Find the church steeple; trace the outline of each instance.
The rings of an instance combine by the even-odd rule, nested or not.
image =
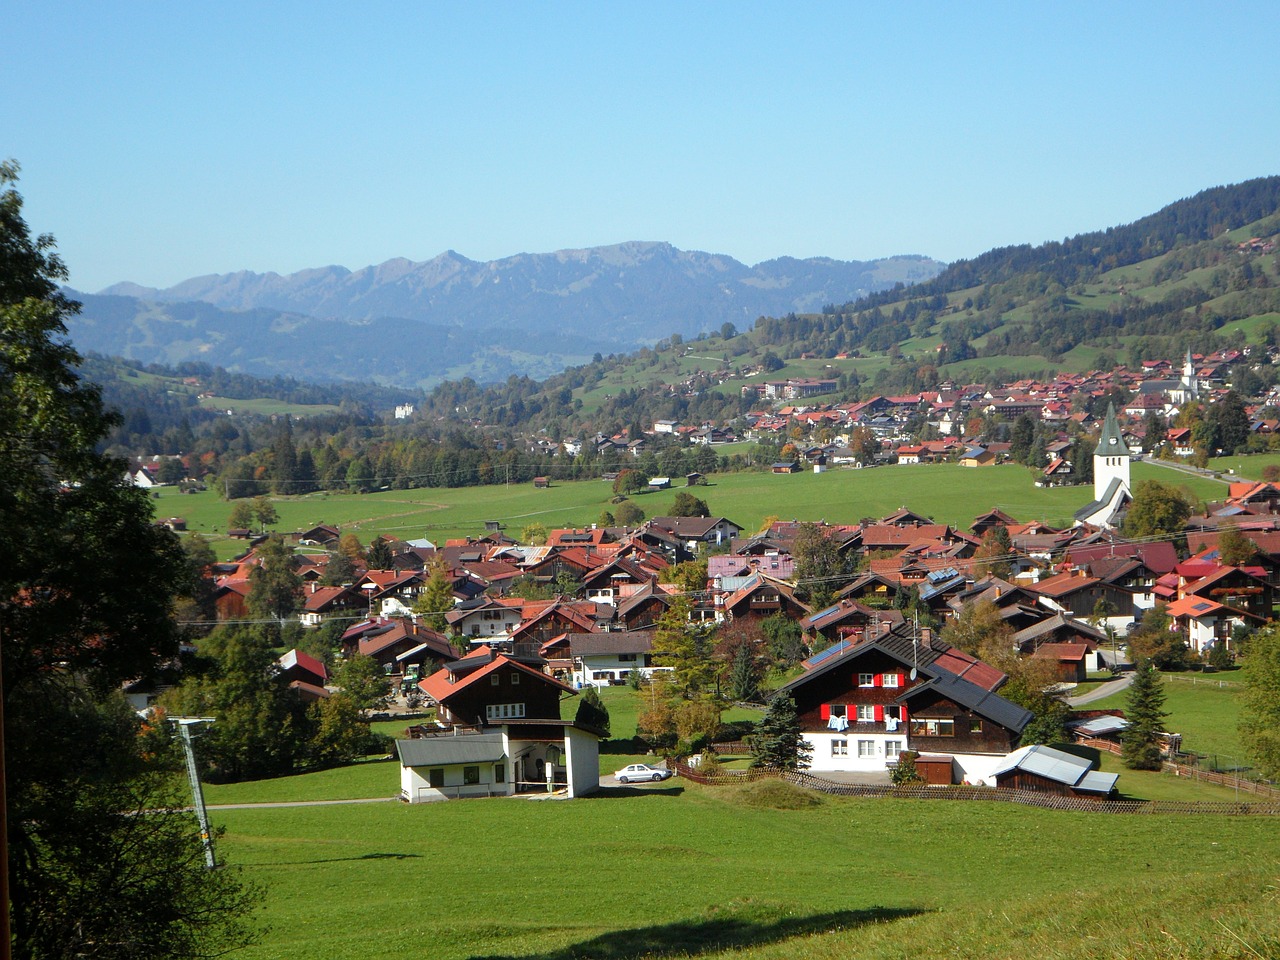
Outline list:
[[[1124,440],[1118,425],[1113,403],[1109,403],[1107,412],[1095,452],[1095,456],[1121,456],[1130,457],[1132,454]]]
[[[1117,480],[1127,493],[1130,489],[1130,462],[1132,453],[1125,442],[1118,425],[1113,404],[1109,404],[1106,416],[1094,454],[1094,474],[1095,500],[1107,499],[1108,490],[1113,480]]]

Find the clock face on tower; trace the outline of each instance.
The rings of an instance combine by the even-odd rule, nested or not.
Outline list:
[[[1109,443],[1113,446],[1117,445],[1118,441],[1118,438],[1114,437],[1109,438]]]

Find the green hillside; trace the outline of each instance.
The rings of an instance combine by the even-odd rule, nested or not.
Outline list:
[[[942,379],[992,381],[1060,370],[1081,371],[1180,355],[1188,346],[1200,350],[1269,340],[1280,323],[1280,265],[1273,245],[1280,228],[1280,176],[1205,191],[1133,223],[1041,245],[1001,248],[955,264],[931,281],[827,308],[821,313],[758,319],[751,330],[684,341],[677,335],[629,356],[601,358],[518,392],[511,384],[472,396],[472,409],[509,411],[516,395],[526,411],[537,396],[587,422],[605,425],[665,418],[685,420],[724,419],[752,405],[755,396],[741,398],[742,389],[767,378],[822,377],[839,381],[829,400],[929,388]],[[452,398],[455,385],[444,385],[444,396]]]

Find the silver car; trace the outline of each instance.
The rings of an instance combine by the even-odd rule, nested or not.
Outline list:
[[[653,767],[643,763],[635,763],[618,770],[615,775],[618,782],[625,783],[640,781],[647,781],[658,782],[669,778],[673,775],[671,770]]]

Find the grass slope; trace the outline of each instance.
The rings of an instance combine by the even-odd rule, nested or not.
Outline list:
[[[912,956],[995,957],[1180,957],[1273,955],[1280,946],[1280,917],[1275,892],[1280,836],[1271,817],[1105,817],[994,805],[824,798],[804,803],[755,788],[707,789],[680,782],[564,803],[504,799],[410,806],[400,804],[224,811],[220,851],[264,887],[263,918],[271,926],[259,945],[235,954],[241,960],[306,957],[322,960],[397,960],[426,951],[437,960],[468,957],[635,958],[647,956],[893,958]],[[1231,934],[1260,952],[1250,955]]]

